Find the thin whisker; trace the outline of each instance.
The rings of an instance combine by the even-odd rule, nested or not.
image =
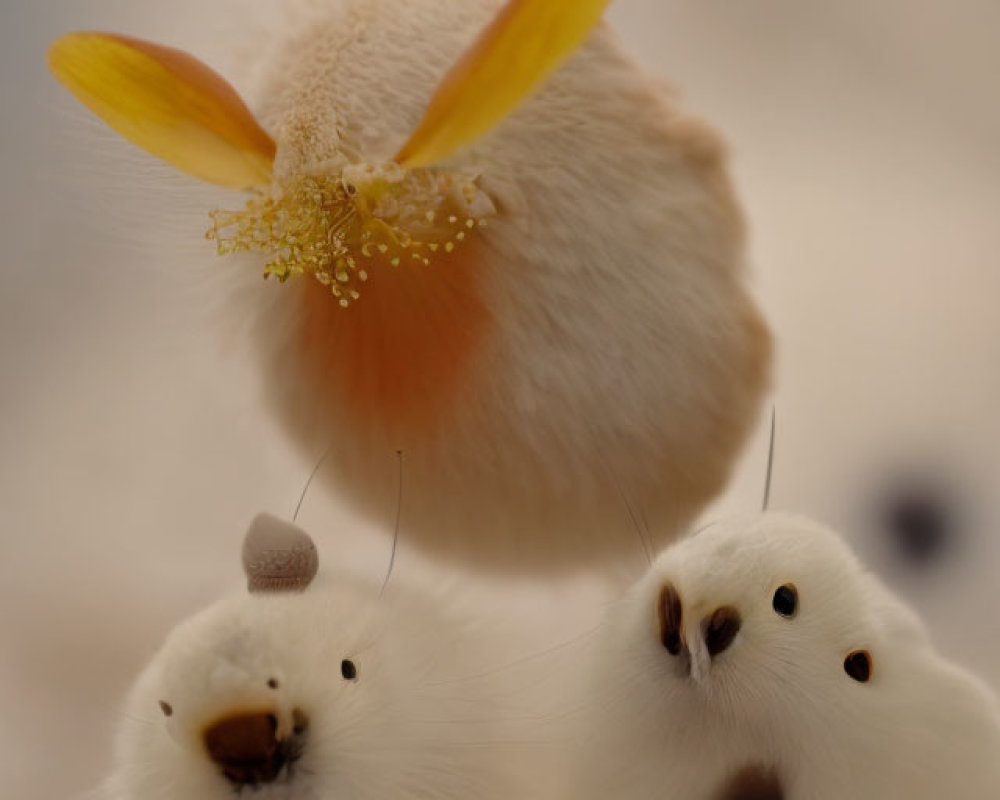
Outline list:
[[[306,495],[316,475],[332,450],[332,442],[326,449],[312,470],[301,493],[293,514],[292,521],[296,521],[304,501]]]
[[[767,511],[769,506],[772,480],[772,474],[775,445],[776,413],[776,407],[772,406],[769,446],[765,485],[762,506],[762,511]]]
[[[640,525],[640,517],[636,510],[630,502],[623,488],[617,479],[615,474],[601,454],[602,460],[604,460],[606,471],[626,509],[629,518],[639,538],[647,565],[651,565],[653,558],[653,550],[652,537],[648,529],[648,524]]]
[[[379,596],[381,597],[384,592],[392,574],[396,557],[400,525],[403,490],[403,450],[396,450],[398,462],[398,479],[397,508],[391,553],[387,573],[381,588]]]

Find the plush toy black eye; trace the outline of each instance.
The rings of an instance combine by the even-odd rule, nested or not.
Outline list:
[[[859,682],[864,683],[869,681],[873,668],[871,655],[868,651],[862,650],[859,650],[849,653],[844,662],[844,667],[845,671],[850,677]]]
[[[783,617],[790,618],[794,616],[797,610],[798,600],[798,595],[797,590],[793,584],[784,584],[775,591],[772,602],[772,605],[776,613]]]
[[[274,678],[270,678],[267,682],[267,687],[273,690],[278,689],[280,684],[278,680]]]
[[[164,701],[159,701],[159,706],[164,716],[170,717],[173,713],[173,709],[171,705]]]
[[[349,681],[353,681],[357,679],[357,669],[353,661],[345,659],[341,664],[341,672],[344,679]]]

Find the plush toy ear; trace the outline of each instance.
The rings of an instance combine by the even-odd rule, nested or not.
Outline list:
[[[316,575],[318,568],[318,556],[316,548],[310,537],[303,530],[292,524],[268,514],[259,514],[252,522],[245,537],[242,554],[242,558],[250,593],[281,592],[293,592],[305,590]]]
[[[444,77],[420,123],[395,159],[404,167],[426,166],[444,160],[494,127],[522,101],[582,43],[599,20],[610,0],[509,0],[491,24]]]
[[[246,189],[269,182],[276,148],[273,139],[262,129],[232,86],[206,65],[182,51],[123,36],[104,33],[72,33],[57,40],[48,51],[48,62],[53,73],[81,102],[129,141],[196,178],[232,189]]]

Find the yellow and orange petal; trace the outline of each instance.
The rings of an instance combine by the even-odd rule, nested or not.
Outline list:
[[[444,77],[421,122],[395,158],[404,167],[426,166],[442,161],[488,132],[523,101],[538,85],[579,47],[599,21],[610,0],[510,0],[472,46]]]
[[[65,35],[52,44],[47,57],[53,73],[80,101],[126,139],[190,175],[210,183],[241,190],[268,183],[276,150],[274,140],[262,129],[233,87],[205,64],[180,50],[116,34],[84,32]]]

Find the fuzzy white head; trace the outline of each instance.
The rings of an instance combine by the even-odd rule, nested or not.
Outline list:
[[[1000,796],[1000,712],[995,698],[977,679],[948,663],[933,650],[919,621],[872,575],[866,572],[836,534],[801,518],[772,514],[757,519],[718,523],[667,549],[625,599],[611,608],[593,647],[587,689],[598,700],[590,704],[579,782],[572,789],[572,797],[675,797],[687,800],[819,800],[836,797],[928,799],[946,797],[973,799]]]
[[[260,517],[251,532],[268,541],[247,558],[250,592],[224,599],[176,628],[131,692],[117,739],[115,769],[96,796],[110,800],[226,800],[234,795],[261,800],[306,800],[440,797],[453,799],[511,797],[519,792],[504,745],[486,682],[468,679],[476,669],[468,626],[455,616],[442,613],[425,595],[393,581],[382,595],[379,584],[342,574],[321,575],[309,589],[311,544],[302,532],[271,517]]]
[[[249,283],[232,305],[239,319],[256,320],[265,387],[282,422],[310,455],[334,442],[323,476],[373,517],[391,520],[396,510],[397,450],[407,454],[405,524],[411,544],[485,569],[545,569],[634,561],[636,550],[622,498],[666,538],[680,531],[720,490],[754,420],[768,381],[771,339],[744,283],[743,224],[727,175],[725,151],[715,132],[682,112],[673,97],[636,67],[607,26],[597,23],[606,0],[326,0],[300,0],[245,49],[254,115],[180,57],[136,42],[73,40],[55,58],[66,74],[96,58],[137,60],[158,77],[164,66],[204,94],[202,107],[219,95],[220,127],[236,152],[217,182],[258,191],[245,210],[217,214],[215,236],[224,250],[270,250],[243,263]],[[471,107],[518,87],[520,64],[546,52],[568,27],[579,31],[580,49],[493,129],[440,159],[412,156],[424,112],[445,131]],[[176,143],[177,125],[151,144],[184,168],[217,174],[223,159],[192,158],[202,141]],[[497,86],[475,86],[462,67],[493,63]],[[99,88],[108,71],[95,71],[96,107],[106,109],[118,94]],[[457,84],[473,88],[455,108],[437,101]],[[268,256],[271,273],[288,284],[258,279]]]

